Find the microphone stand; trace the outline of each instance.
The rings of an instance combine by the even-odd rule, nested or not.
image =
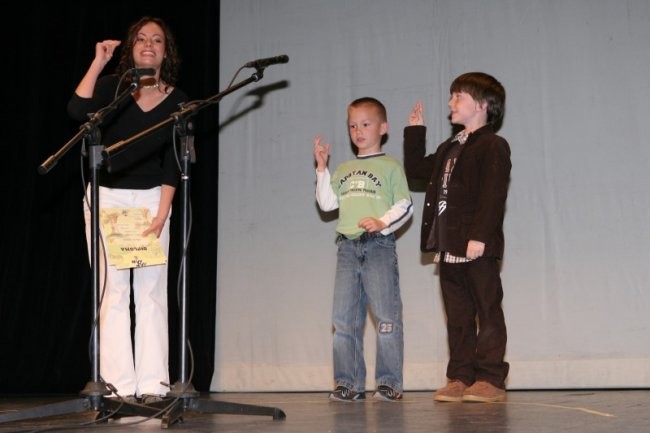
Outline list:
[[[200,399],[189,378],[187,342],[188,316],[187,307],[188,299],[189,275],[188,271],[189,255],[188,250],[190,226],[190,164],[195,158],[192,133],[193,125],[188,119],[202,109],[218,102],[226,95],[253,82],[259,81],[263,76],[263,67],[257,67],[255,72],[248,78],[231,86],[208,99],[188,104],[178,112],[172,113],[170,117],[128,139],[116,143],[106,148],[103,153],[110,167],[110,156],[125,149],[133,142],[174,121],[174,132],[180,137],[181,145],[181,213],[181,263],[179,277],[180,284],[179,309],[179,338],[180,342],[179,359],[180,377],[162,401],[153,403],[148,406],[160,409],[162,427],[166,428],[177,422],[181,422],[184,413],[188,411],[200,413],[253,415],[265,415],[272,416],[274,420],[286,418],[285,412],[278,408]]]
[[[91,359],[91,379],[80,393],[81,398],[49,404],[16,412],[0,414],[0,423],[43,417],[84,412],[90,410],[100,412],[95,419],[104,421],[110,418],[118,418],[122,416],[155,416],[161,412],[157,409],[144,405],[132,404],[116,399],[104,398],[112,393],[100,379],[99,366],[99,335],[98,331],[99,313],[99,199],[98,172],[102,164],[101,137],[100,127],[106,115],[116,109],[119,104],[139,88],[139,82],[135,80],[107,106],[95,113],[63,147],[39,166],[37,170],[40,175],[48,173],[74,144],[81,140],[88,141],[89,145],[88,164],[89,162],[91,197],[90,201],[91,225],[91,245],[90,252],[92,304]]]

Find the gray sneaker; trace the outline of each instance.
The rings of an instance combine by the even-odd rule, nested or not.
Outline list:
[[[361,401],[365,400],[365,392],[356,392],[351,390],[344,386],[337,386],[335,390],[329,394],[329,399],[334,401],[351,402]]]
[[[159,395],[149,394],[143,394],[141,398],[141,403],[145,405],[151,404],[159,402],[163,400],[163,397]]]
[[[392,402],[395,401],[399,401],[403,399],[403,394],[394,390],[394,389],[386,385],[380,385],[375,393],[373,397],[375,400],[388,401]]]
[[[117,396],[109,397],[113,400],[120,403],[133,404],[138,404],[138,402],[135,396],[133,395],[128,395],[124,396]]]

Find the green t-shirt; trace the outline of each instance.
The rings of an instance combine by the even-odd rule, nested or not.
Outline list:
[[[362,234],[364,230],[358,226],[358,222],[365,217],[380,218],[399,200],[410,200],[410,193],[402,165],[395,159],[384,154],[377,154],[366,157],[361,157],[341,163],[331,177],[331,185],[338,199],[339,205],[339,217],[336,231],[350,239],[354,239]]]

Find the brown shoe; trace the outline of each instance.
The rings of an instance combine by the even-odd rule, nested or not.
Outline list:
[[[458,380],[450,380],[444,388],[438,389],[434,395],[433,399],[436,401],[445,402],[458,402],[463,401],[464,392],[467,387],[462,381]]]
[[[462,401],[467,402],[501,402],[506,400],[506,391],[491,384],[485,381],[477,381],[465,390],[462,397]]]

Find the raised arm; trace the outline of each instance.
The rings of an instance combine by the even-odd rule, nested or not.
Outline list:
[[[322,143],[323,137],[319,135],[314,138],[314,157],[317,165],[316,169],[320,172],[324,171],[327,167],[327,161],[328,163],[330,144],[328,143]]]
[[[408,126],[424,125],[423,109],[422,100],[417,101],[417,102],[409,115],[408,122]]]
[[[330,211],[338,208],[338,199],[330,183],[330,174],[327,165],[329,154],[330,144],[328,143],[322,144],[323,137],[319,135],[314,138],[314,156],[316,163],[316,173],[317,177],[316,192],[316,199],[319,206],[323,211]]]
[[[95,57],[86,73],[76,88],[75,93],[79,96],[85,98],[92,98],[97,79],[108,62],[110,61],[117,46],[121,45],[121,41],[117,40],[105,40],[96,44],[95,51]]]

